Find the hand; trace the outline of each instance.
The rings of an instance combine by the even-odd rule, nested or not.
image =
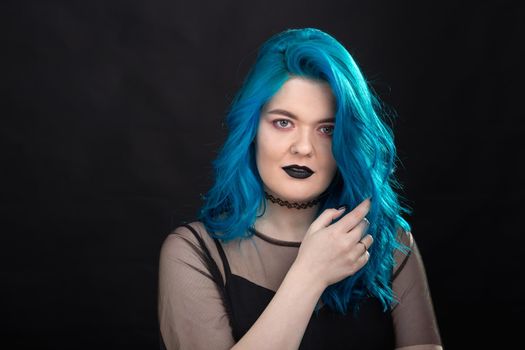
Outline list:
[[[370,200],[366,199],[350,212],[335,223],[331,223],[344,212],[344,208],[340,209],[327,209],[311,224],[301,244],[298,255],[294,263],[294,268],[313,277],[315,281],[320,281],[324,288],[356,273],[366,264],[369,258],[368,249],[373,242],[372,235],[363,236],[367,229],[369,224],[365,217],[370,208]]]

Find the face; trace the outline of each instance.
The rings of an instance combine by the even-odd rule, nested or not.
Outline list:
[[[290,78],[264,107],[261,113],[256,140],[256,163],[266,191],[279,198],[293,202],[303,202],[315,199],[327,189],[336,172],[336,164],[332,152],[332,134],[334,127],[334,100],[330,86],[326,83],[298,77]]]

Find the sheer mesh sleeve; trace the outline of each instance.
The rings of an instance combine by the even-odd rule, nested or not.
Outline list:
[[[401,238],[403,242],[411,248],[410,252],[406,255],[400,253],[396,256],[397,268],[394,274],[393,289],[398,302],[393,308],[392,313],[396,338],[396,347],[429,344],[441,345],[441,341],[432,303],[430,292],[422,259],[414,239],[410,233],[404,233]]]
[[[158,301],[161,341],[168,350],[179,349],[230,349],[234,343],[226,307],[224,301],[222,276],[218,266],[212,258],[203,237],[197,237],[187,227],[179,227],[165,239],[160,253],[159,274],[159,297]],[[207,236],[208,242],[213,241]]]

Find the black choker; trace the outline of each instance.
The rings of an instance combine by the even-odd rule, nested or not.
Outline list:
[[[290,209],[292,208],[299,209],[305,209],[314,206],[319,203],[320,199],[320,197],[317,198],[311,201],[304,203],[296,203],[298,202],[291,203],[287,201],[277,198],[266,192],[265,193],[266,199],[268,199],[273,203],[275,203],[281,206],[286,207]]]

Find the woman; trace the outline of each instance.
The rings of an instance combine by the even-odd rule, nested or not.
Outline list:
[[[227,121],[229,135],[215,163],[215,183],[205,198],[199,221],[179,227],[164,241],[160,258],[159,315],[162,343],[170,349],[442,349],[422,261],[407,223],[400,215],[405,212],[393,190],[398,185],[394,177],[395,150],[392,133],[379,116],[380,108],[355,63],[345,48],[331,36],[319,30],[309,28],[283,32],[271,38],[261,48],[255,64],[233,102]]]

